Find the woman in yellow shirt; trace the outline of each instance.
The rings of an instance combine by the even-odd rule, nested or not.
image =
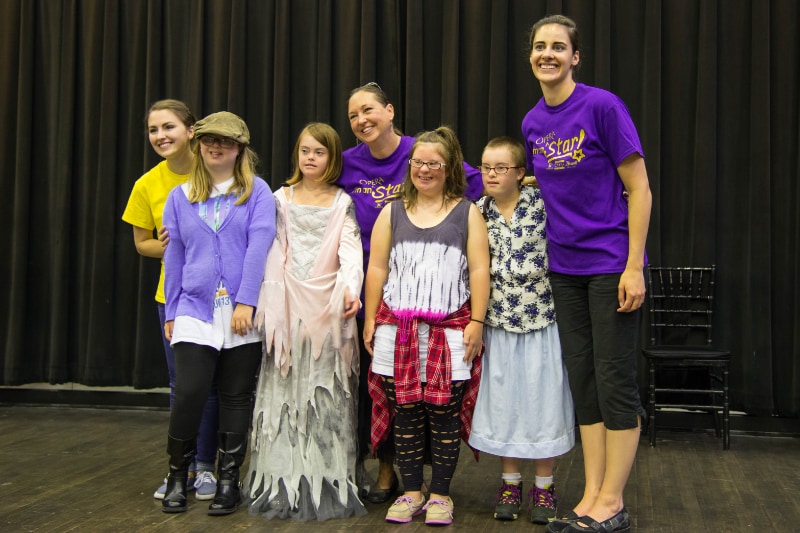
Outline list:
[[[134,243],[139,255],[161,259],[161,272],[155,297],[160,317],[160,328],[169,374],[170,406],[173,400],[176,374],[174,354],[169,342],[164,338],[165,304],[163,254],[167,239],[162,243],[154,233],[162,228],[162,213],[169,191],[187,181],[193,157],[190,146],[195,118],[187,105],[179,100],[167,99],[155,102],[150,108],[146,116],[146,125],[151,146],[163,160],[136,181],[125,210],[121,219],[133,226]],[[195,496],[198,500],[212,500],[216,491],[216,480],[213,475],[217,448],[218,413],[218,399],[215,387],[206,402],[197,441],[197,451],[194,462],[190,467],[190,478],[186,488],[196,489]],[[166,484],[166,479],[153,495],[157,499],[164,499]]]

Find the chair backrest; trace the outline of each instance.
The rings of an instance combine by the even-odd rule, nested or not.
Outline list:
[[[715,265],[708,267],[676,267],[648,266],[648,292],[650,308],[651,343],[655,345],[701,345],[712,346],[712,321],[715,279]]]

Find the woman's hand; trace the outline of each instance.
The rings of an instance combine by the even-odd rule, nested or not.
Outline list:
[[[361,303],[357,295],[350,295],[350,287],[345,287],[344,304],[344,312],[342,316],[343,319],[346,320],[355,316],[361,306]]]
[[[620,306],[616,312],[630,313],[638,309],[643,305],[646,292],[643,270],[641,269],[626,268],[620,277],[618,288],[618,299]]]
[[[163,249],[166,249],[167,245],[169,242],[169,233],[166,226],[162,226],[158,231],[158,239],[161,243]]]
[[[236,334],[242,336],[246,335],[248,331],[253,329],[253,321],[252,323],[254,307],[247,304],[237,303],[234,310],[231,321],[231,330]]]
[[[474,359],[480,355],[483,344],[482,337],[483,324],[479,322],[471,320],[464,330],[463,336],[463,340],[465,347],[465,354],[463,360],[470,365]]]
[[[153,237],[153,228],[143,228],[133,225],[133,236],[136,249],[139,254],[146,257],[163,258],[165,248],[163,243]]]

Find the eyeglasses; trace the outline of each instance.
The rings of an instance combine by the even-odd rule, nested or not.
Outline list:
[[[417,168],[421,168],[423,165],[427,165],[430,170],[438,170],[447,165],[443,162],[433,161],[423,161],[419,159],[415,159],[411,158],[413,159],[409,159],[409,163],[412,167]]]
[[[478,168],[482,174],[489,174],[493,169],[497,175],[507,174],[510,169],[514,169],[525,168],[518,166],[508,166],[500,165],[493,167],[486,165],[480,165]]]
[[[230,138],[225,137],[221,137],[210,135],[204,135],[199,137],[199,141],[203,144],[207,146],[212,146],[215,144],[219,144],[223,148],[230,148],[238,144],[237,142]]]

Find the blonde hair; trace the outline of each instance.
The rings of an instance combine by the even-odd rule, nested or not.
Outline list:
[[[238,197],[235,205],[245,204],[252,192],[255,175],[255,170],[258,164],[258,155],[247,145],[238,145],[242,148],[236,159],[233,174],[234,182],[225,194],[233,194]],[[188,200],[193,203],[206,201],[209,197],[212,189],[212,179],[200,154],[200,142],[194,142],[192,148],[194,159],[188,178],[189,190]]]
[[[457,137],[454,131],[448,126],[442,126],[432,131],[426,131],[418,134],[410,152],[411,159],[415,151],[420,144],[432,144],[437,145],[436,151],[445,159],[445,181],[443,193],[443,204],[450,200],[462,198],[466,189],[466,177],[463,166],[463,154]],[[417,204],[418,192],[411,179],[411,168],[409,164],[402,190],[402,198],[408,208],[412,208]]]
[[[327,124],[318,122],[311,122],[305,126],[298,136],[292,156],[293,173],[286,183],[288,185],[294,185],[304,179],[299,167],[299,155],[300,143],[303,136],[309,135],[325,147],[328,151],[328,159],[325,171],[319,181],[328,184],[335,184],[342,172],[342,146],[340,137],[334,128]]]

